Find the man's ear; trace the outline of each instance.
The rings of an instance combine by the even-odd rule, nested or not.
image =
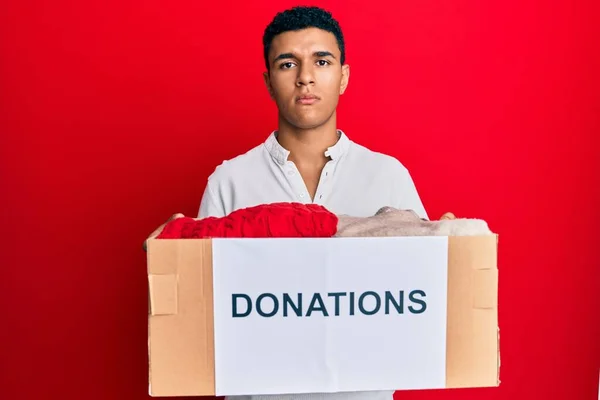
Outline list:
[[[274,95],[272,87],[270,82],[269,71],[265,72],[263,74],[264,81],[268,91],[271,98],[272,99],[274,99]]]
[[[340,95],[344,94],[347,88],[349,82],[350,72],[350,65],[346,64],[342,66],[342,76],[340,88]]]

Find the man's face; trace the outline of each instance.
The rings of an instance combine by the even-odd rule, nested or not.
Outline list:
[[[332,33],[316,28],[309,28],[304,30],[287,32],[278,35],[273,39],[268,57],[270,72],[265,73],[265,82],[272,98],[276,101],[281,116],[291,125],[301,129],[309,129],[317,127],[327,122],[335,112],[339,97],[346,89],[349,77],[349,67],[340,63],[341,53],[335,37]]]

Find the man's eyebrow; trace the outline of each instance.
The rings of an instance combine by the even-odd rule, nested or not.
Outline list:
[[[282,53],[277,56],[273,61],[274,62],[285,59],[293,59],[298,58],[291,53]],[[331,52],[327,51],[318,51],[312,54],[316,57],[327,57],[327,56],[331,57],[335,59],[335,57]]]
[[[331,52],[327,51],[319,51],[313,54],[317,57],[325,57],[329,56],[335,59],[335,57]]]
[[[281,53],[283,54],[279,54],[273,61],[274,62],[279,61],[277,60],[288,59],[295,58],[295,56],[291,53]]]

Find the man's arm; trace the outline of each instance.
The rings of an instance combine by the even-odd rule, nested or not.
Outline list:
[[[215,217],[222,217],[226,216],[224,208],[223,203],[216,195],[211,181],[209,180],[204,191],[199,208],[198,214],[198,218]]]
[[[414,182],[408,170],[404,167],[404,172],[401,177],[400,190],[400,200],[399,209],[412,210],[419,215],[420,218],[429,220],[427,213],[418,193]]]

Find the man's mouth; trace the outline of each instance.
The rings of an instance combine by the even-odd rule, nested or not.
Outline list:
[[[319,100],[319,99],[316,95],[308,94],[306,95],[302,95],[297,97],[296,102],[303,105],[308,105],[313,104]]]

